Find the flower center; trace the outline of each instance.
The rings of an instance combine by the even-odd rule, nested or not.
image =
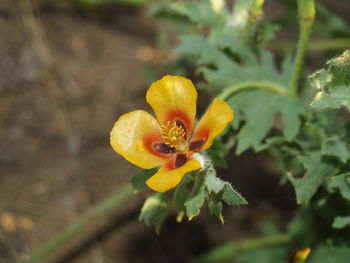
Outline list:
[[[186,133],[183,127],[177,125],[175,121],[168,121],[166,124],[161,126],[161,132],[163,136],[164,142],[166,144],[170,146],[175,148],[177,151],[182,152],[186,151],[188,148],[188,144],[185,140],[184,138],[186,134]]]

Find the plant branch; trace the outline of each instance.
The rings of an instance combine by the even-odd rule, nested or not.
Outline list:
[[[109,196],[104,199],[99,203],[89,209],[86,213],[79,217],[73,222],[64,230],[51,240],[45,244],[40,248],[31,253],[28,259],[20,260],[15,263],[22,263],[29,262],[34,263],[42,261],[59,249],[68,243],[74,240],[75,237],[85,229],[95,223],[97,219],[116,210],[118,206],[122,204],[122,202],[132,195],[132,191],[133,189],[130,183],[124,185]]]
[[[252,239],[239,242],[229,242],[212,250],[205,254],[195,259],[190,263],[216,263],[231,259],[239,253],[252,249],[257,248],[268,246],[278,245],[287,243],[291,241],[291,236],[287,234],[280,234],[278,235],[270,236],[259,238]]]
[[[264,0],[253,0],[253,1],[250,7],[247,23],[244,29],[244,40],[246,44],[250,44],[257,30],[257,26],[263,15],[263,12],[262,7],[264,3]]]
[[[298,13],[299,17],[300,31],[294,63],[294,67],[289,89],[289,94],[292,96],[296,96],[298,91],[299,81],[303,64],[305,52],[309,39],[311,32],[312,27],[315,16],[315,11],[314,0],[298,0]]]
[[[282,95],[286,95],[286,90],[280,85],[275,83],[264,81],[252,81],[250,82],[246,82],[230,86],[218,95],[218,98],[225,100],[232,96],[234,94],[241,91],[249,89],[259,89]]]

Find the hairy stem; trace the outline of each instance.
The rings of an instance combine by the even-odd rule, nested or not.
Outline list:
[[[298,0],[298,13],[299,17],[300,31],[294,63],[293,75],[290,82],[289,93],[292,96],[296,96],[298,91],[299,81],[303,65],[304,57],[307,46],[309,39],[313,23],[315,16],[315,11],[314,0]]]
[[[28,259],[24,260],[20,260],[15,263],[22,263],[29,262],[34,263],[43,261],[50,255],[65,245],[73,240],[77,235],[88,227],[93,225],[97,219],[116,210],[118,206],[122,204],[122,202],[132,195],[132,186],[128,183],[123,186],[107,197],[99,203],[92,207],[85,213],[73,222],[64,230],[51,240],[49,241],[40,248],[31,253]]]
[[[270,236],[259,238],[252,239],[239,242],[229,242],[221,246],[216,248],[201,256],[192,261],[192,263],[216,263],[224,261],[231,259],[239,253],[252,249],[257,248],[268,246],[283,244],[287,243],[291,241],[291,237],[287,234],[280,234],[278,235]]]
[[[282,86],[275,83],[263,81],[252,81],[250,82],[246,82],[230,86],[223,91],[223,92],[218,95],[218,98],[225,100],[237,92],[249,89],[259,89],[282,95],[286,95],[286,91]]]
[[[262,5],[263,7],[264,1],[265,0],[253,0],[249,11],[247,23],[244,30],[244,39],[245,43],[250,44],[253,39],[255,34],[256,34],[258,24],[263,14]]]

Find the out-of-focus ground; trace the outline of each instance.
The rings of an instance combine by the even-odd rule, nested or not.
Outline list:
[[[147,16],[145,9],[125,6],[114,6],[107,19],[92,10],[80,11],[65,3],[47,4],[43,1],[2,1],[0,3],[0,212],[0,263],[6,263],[21,258],[42,245],[90,207],[129,180],[132,174],[138,169],[116,154],[109,145],[109,131],[120,114],[139,108],[150,110],[145,101],[144,96],[149,84],[140,74],[152,59],[160,72],[167,73],[160,61],[168,59],[167,55],[155,50],[158,24]],[[296,207],[291,187],[278,187],[278,178],[269,167],[270,158],[247,153],[239,158],[229,158],[230,170],[221,172],[225,178],[229,178],[250,203],[248,207],[226,208],[224,212],[225,226],[205,211],[191,222],[176,223],[174,214],[169,217],[158,237],[153,229],[136,220],[144,196],[140,195],[119,208],[112,217],[96,225],[96,229],[89,229],[89,238],[85,238],[66,248],[50,261],[65,263],[94,263],[183,262],[217,245],[229,240],[238,240],[259,235],[258,222],[269,218],[282,228],[291,217]]]

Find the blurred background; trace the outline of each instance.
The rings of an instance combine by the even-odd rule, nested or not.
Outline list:
[[[138,169],[115,153],[109,145],[109,133],[114,123],[121,114],[140,108],[151,111],[145,100],[145,93],[151,82],[167,74],[179,74],[189,77],[195,82],[202,82],[201,78],[193,73],[194,68],[189,60],[174,55],[170,50],[176,46],[178,33],[189,30],[188,22],[167,12],[167,6],[171,1],[126,0],[122,1],[92,0],[0,0],[0,238],[0,263],[7,263],[23,257],[42,245],[90,207],[127,182]],[[279,186],[279,179],[269,156],[249,152],[237,157],[229,155],[227,170],[218,170],[223,179],[230,180],[249,202],[249,206],[224,209],[225,226],[205,211],[191,222],[176,223],[176,214],[171,213],[158,236],[152,227],[148,227],[138,221],[138,213],[147,192],[138,195],[113,213],[82,233],[77,239],[47,261],[59,263],[89,263],[184,262],[224,242],[259,236],[261,229],[273,224],[282,231],[297,209],[293,190],[289,185]],[[350,7],[348,0],[321,0],[311,45],[312,49],[307,55],[307,73],[323,67],[324,61],[344,49],[344,42],[331,42],[320,47],[319,41],[349,37]],[[271,48],[278,55],[292,50],[297,38],[297,20],[295,0],[267,0],[264,8],[266,20],[279,22],[283,26]],[[199,113],[203,112],[210,98],[203,90],[200,94]]]

